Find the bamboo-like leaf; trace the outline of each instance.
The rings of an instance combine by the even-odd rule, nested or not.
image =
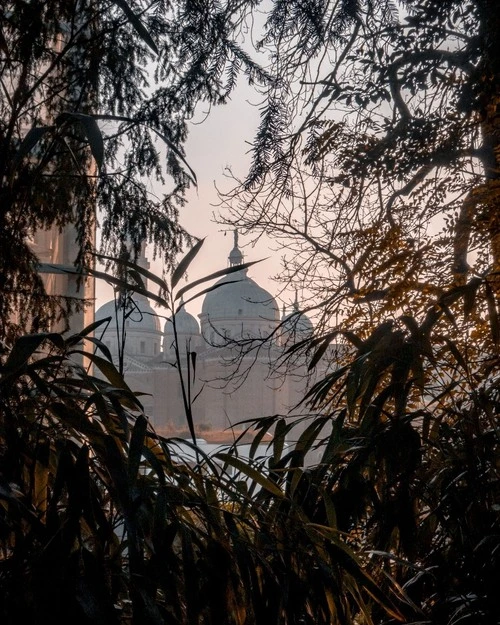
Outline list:
[[[182,277],[183,277],[191,263],[197,255],[203,244],[205,239],[202,238],[191,248],[181,260],[176,268],[173,273],[171,280],[171,285],[172,291]]]
[[[139,415],[135,422],[132,432],[129,449],[128,468],[128,475],[130,484],[135,484],[139,471],[141,458],[143,454],[144,444],[147,428],[147,420],[143,415]]]
[[[269,417],[264,419],[259,420],[259,427],[257,433],[253,438],[250,448],[249,457],[254,458],[256,453],[264,438],[268,434],[270,429],[273,427],[274,421],[274,417]]]
[[[352,365],[346,365],[326,375],[325,377],[314,384],[304,397],[303,402],[309,402],[314,407],[323,403],[326,399],[330,391],[337,381],[341,379],[345,374],[349,372]]]
[[[277,463],[281,459],[285,443],[286,433],[287,435],[288,430],[285,419],[279,418],[276,422],[275,429],[273,437],[273,464]]]
[[[484,280],[480,278],[475,277],[469,281],[469,282],[466,286],[464,293],[464,303],[463,305],[464,317],[466,321],[475,308],[476,304],[476,298],[478,289]]]
[[[53,402],[49,407],[50,412],[56,416],[62,424],[73,429],[77,432],[82,434],[89,439],[89,442],[94,446],[99,446],[103,444],[105,434],[99,422],[97,421],[90,421],[84,412],[67,403],[59,402]]]
[[[195,351],[191,351],[190,350],[189,355],[191,361],[192,373],[192,377],[193,385],[196,379],[196,372],[197,352]]]
[[[158,56],[159,51],[153,39],[144,25],[125,0],[112,0],[125,14],[128,20],[133,27],[143,40],[151,49]]]
[[[231,280],[233,281],[228,281],[220,284],[216,284],[209,287],[199,292],[185,300],[175,309],[177,313],[182,307],[195,300],[225,285],[239,282],[242,280]]]
[[[4,379],[20,370],[36,352],[44,342],[49,341],[53,343],[58,349],[64,349],[64,340],[60,334],[56,333],[40,333],[38,334],[25,335],[19,338],[15,343],[4,365],[0,370]]]
[[[412,317],[408,315],[401,315],[400,320],[406,325],[409,330],[412,337],[417,337],[420,333],[418,324],[416,320]]]
[[[487,302],[489,317],[489,321],[492,338],[495,345],[498,346],[500,342],[500,324],[497,310],[497,306],[495,296],[493,290],[487,281],[485,284],[485,290]]]
[[[261,259],[259,260],[253,261],[239,265],[226,268],[212,273],[194,281],[185,286],[176,293],[175,300],[179,299],[188,291],[203,283],[225,276],[230,276],[231,274],[239,272],[267,259]],[[203,291],[195,296],[198,297],[207,291]],[[236,280],[232,281],[228,281],[228,283],[236,282]],[[220,286],[227,283],[222,283]],[[213,291],[213,288],[209,289]]]
[[[47,499],[49,495],[48,487],[49,481],[49,470],[47,465],[45,462],[41,462],[39,458],[35,460],[34,474],[33,476],[34,480],[32,501],[42,519],[44,520],[47,509]],[[43,448],[44,446],[39,451],[39,455]]]
[[[329,540],[338,550],[338,554],[344,556],[339,558],[339,562],[354,579],[359,586],[363,587],[374,600],[390,615],[400,621],[402,620],[402,615],[392,603],[389,598],[379,587],[373,578],[364,568],[360,559],[356,554],[341,538],[342,534],[336,529],[312,523],[307,526],[317,532]]]
[[[109,114],[100,114],[98,115],[93,115],[94,119],[101,119],[105,120],[127,122],[134,125],[144,125],[157,134],[168,147],[184,164],[187,168],[190,174],[190,178],[194,185],[197,186],[197,178],[195,172],[190,166],[181,152],[167,137],[155,129],[142,122],[129,117]]]
[[[66,345],[71,346],[80,343],[84,339],[90,339],[89,335],[93,333],[97,329],[101,326],[108,323],[111,319],[111,316],[100,320],[95,321],[87,326],[77,334],[72,335],[66,339]]]
[[[22,141],[13,159],[12,164],[14,170],[17,168],[23,159],[36,145],[45,134],[54,128],[53,126],[41,126],[39,127],[34,127],[30,129]]]
[[[122,511],[127,517],[127,521],[130,526],[133,522],[129,515],[130,496],[130,492],[128,480],[128,474],[125,466],[122,445],[119,446],[116,438],[109,436],[105,436],[104,441],[105,460],[105,465],[113,481],[115,493],[116,502],[122,506]]]
[[[446,337],[442,337],[451,352],[455,358],[458,364],[461,366],[467,376],[469,373],[469,369],[468,364],[455,343]]]
[[[336,511],[335,506],[328,492],[322,489],[321,495],[326,514],[327,519],[329,527],[333,528],[337,528],[337,515]]]
[[[100,350],[104,356],[108,361],[112,362],[112,355],[109,349],[103,341],[95,337],[87,337],[86,340],[89,343],[91,343],[96,346],[96,348]]]
[[[329,336],[323,339],[323,340],[311,359],[308,366],[308,371],[311,371],[321,359],[325,353],[334,337],[339,333],[335,332]]]
[[[146,278],[148,280],[158,285],[165,293],[169,293],[169,289],[167,283],[161,278],[155,274],[145,269],[132,261],[120,258],[105,255],[97,253],[95,253],[96,258],[103,260],[106,260],[114,262],[119,265],[125,266],[135,270],[139,274]]]
[[[278,486],[259,471],[254,468],[249,464],[230,454],[224,453],[217,453],[215,457],[235,468],[256,483],[272,494],[281,499],[285,497],[284,493],[282,491]]]
[[[123,377],[116,368],[113,363],[91,352],[86,352],[75,350],[76,353],[86,356],[104,375],[109,382],[117,389],[123,391],[122,400],[127,406],[134,410],[138,410],[142,411],[142,405],[126,383]]]
[[[140,273],[134,269],[130,269],[127,273],[127,280],[132,279],[134,284],[138,287],[142,289],[145,289],[145,283]]]
[[[180,528],[180,532],[182,548],[183,571],[184,577],[184,587],[187,616],[189,625],[198,625],[198,620],[195,608],[198,602],[199,582],[198,567],[197,569],[194,553],[193,543],[191,533],[186,524],[182,524]]]
[[[5,37],[2,28],[0,28],[0,49],[4,54],[6,58],[6,59],[10,61],[10,53],[8,45]]]
[[[102,170],[104,155],[104,142],[102,134],[96,120],[93,116],[76,112],[64,112],[57,118],[56,122],[63,122],[67,120],[73,120],[80,123],[84,130],[87,138],[90,149],[98,167],[99,171]]]
[[[145,289],[109,274],[105,272],[103,272],[89,268],[88,272],[95,277],[101,279],[118,287],[124,291],[129,291],[144,295],[148,298],[156,302],[165,308],[169,308],[168,302],[163,298]]]

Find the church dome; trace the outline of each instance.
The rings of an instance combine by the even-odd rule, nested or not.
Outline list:
[[[177,312],[175,317],[177,333],[180,335],[190,335],[188,336],[198,335],[200,331],[199,325],[195,317],[186,311],[183,305]],[[164,333],[168,336],[173,335],[173,326],[171,318],[165,322]]]
[[[213,286],[217,287],[206,295],[202,307],[201,318],[207,317],[211,323],[221,320],[228,320],[261,319],[265,322],[279,322],[279,315],[277,303],[270,293],[260,286],[252,279],[247,276],[247,270],[243,269],[223,277]]]
[[[243,255],[238,246],[238,232],[234,231],[234,246],[228,257],[229,265],[236,270],[224,276],[217,281],[211,291],[205,296],[200,317],[203,337],[211,344],[224,344],[226,339],[244,337],[266,337],[276,328],[279,322],[279,312],[277,304],[272,295],[247,275],[247,267],[243,266]]]
[[[284,330],[302,334],[308,334],[313,332],[313,325],[311,321],[307,315],[298,311],[294,311],[282,317],[281,322],[283,326]]]
[[[130,313],[126,319],[126,329],[136,331],[160,332],[160,322],[154,310],[146,298],[141,297],[137,297],[132,300],[127,312]],[[113,322],[118,311],[118,318],[120,322],[123,318],[123,309],[116,310],[115,301],[111,300],[100,307],[95,314],[95,320],[99,321],[107,317],[112,317],[111,325],[113,328],[116,322]]]
[[[308,316],[300,311],[297,296],[297,292],[293,306],[293,309],[290,313],[286,314],[284,308],[281,320],[281,324],[284,334],[290,337],[290,335],[297,339],[303,339],[313,334],[314,327]]]

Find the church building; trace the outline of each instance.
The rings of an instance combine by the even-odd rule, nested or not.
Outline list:
[[[124,378],[132,389],[141,393],[140,399],[158,434],[184,436],[188,434],[184,405],[184,396],[190,401],[197,435],[208,441],[220,442],[232,440],[236,432],[243,429],[242,422],[274,415],[296,418],[304,414],[304,407],[298,405],[311,381],[305,360],[298,355],[293,362],[285,356],[291,344],[312,334],[313,326],[309,318],[299,311],[297,298],[291,310],[280,312],[275,298],[250,277],[248,269],[244,267],[222,277],[205,296],[198,320],[181,306],[175,317],[178,353],[177,359],[173,320],[169,317],[163,322],[144,295],[134,295],[133,306],[125,320],[124,361]],[[95,314],[95,321],[112,318],[101,339],[117,359],[120,315],[113,300],[100,307]],[[231,268],[243,265],[243,255],[238,245],[238,236],[235,232],[233,249],[229,252],[228,263]],[[147,269],[149,265],[143,250],[137,264]],[[183,378],[184,394],[180,379],[181,374]]]

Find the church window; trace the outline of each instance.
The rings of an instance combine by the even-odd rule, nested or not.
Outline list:
[[[154,355],[157,355],[157,347],[158,347],[156,343],[154,345]]]
[[[143,341],[141,341],[140,344],[140,352],[141,354],[145,354],[146,350],[145,342]]]

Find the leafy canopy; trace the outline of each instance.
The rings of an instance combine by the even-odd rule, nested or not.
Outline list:
[[[479,277],[488,284],[479,290],[483,297],[490,288],[499,297],[499,121],[498,117],[500,57],[496,43],[499,17],[492,4],[481,0],[436,2],[429,0],[402,1],[300,2],[273,2],[261,44],[271,52],[271,70],[279,79],[266,88],[260,126],[253,145],[253,163],[249,174],[221,196],[221,221],[245,227],[256,236],[269,235],[283,250],[285,262],[281,280],[305,287],[327,326],[345,318],[345,328],[368,328],[377,319],[404,313],[420,315],[450,287],[464,285],[470,278]]]
[[[239,2],[213,3],[161,0],[106,0],[97,3],[91,0],[9,0],[0,7],[0,206],[0,267],[2,298],[0,308],[2,335],[15,308],[21,312],[21,325],[34,318],[43,327],[57,312],[56,302],[47,298],[42,281],[36,273],[37,258],[29,243],[36,231],[74,225],[77,248],[73,259],[79,267],[90,264],[95,245],[95,224],[98,215],[106,253],[118,253],[122,243],[131,241],[136,252],[142,240],[150,239],[169,265],[190,237],[177,221],[186,189],[197,181],[182,149],[188,133],[188,123],[200,101],[213,105],[225,103],[234,87],[238,73],[244,71],[249,81],[266,81],[267,77],[241,48],[237,41],[246,7]],[[151,193],[151,179],[159,182],[166,191]]]

